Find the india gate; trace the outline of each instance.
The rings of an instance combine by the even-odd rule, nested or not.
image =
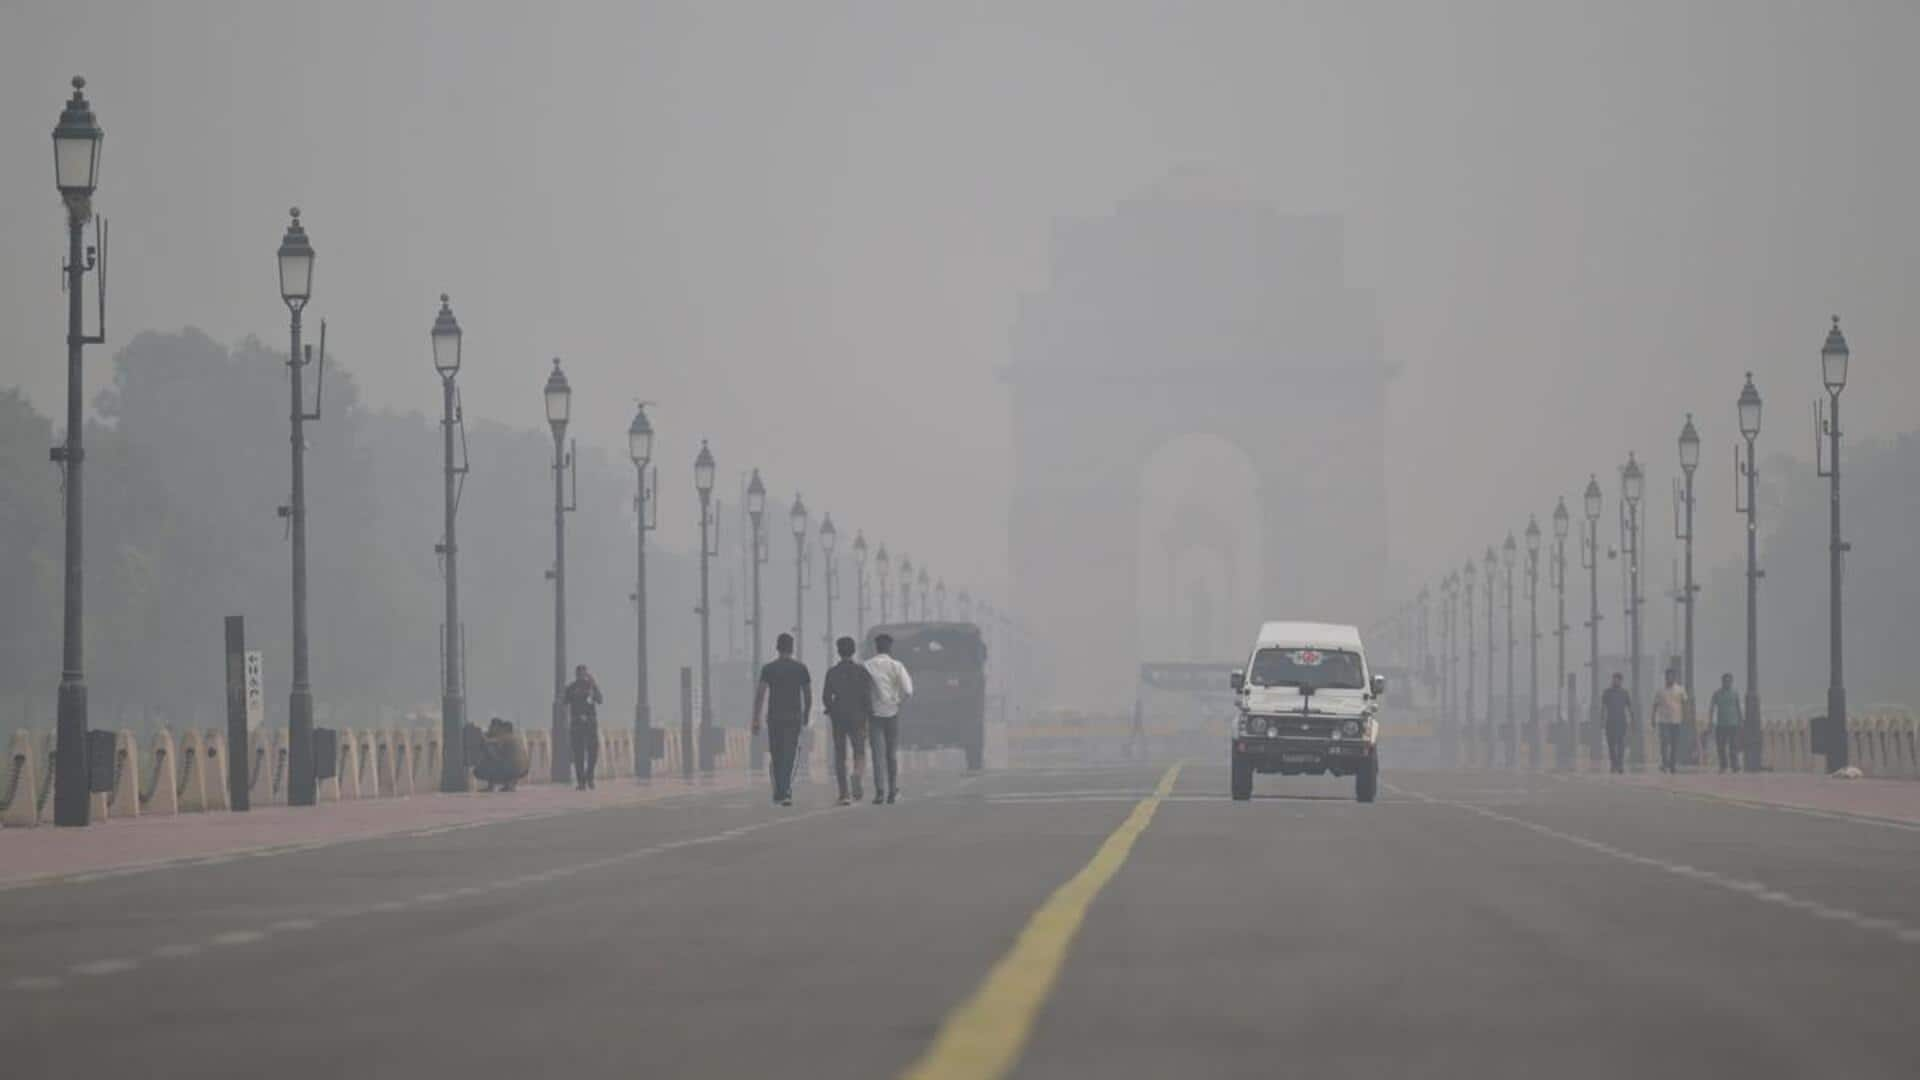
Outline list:
[[[1164,659],[1239,660],[1262,619],[1313,619],[1364,624],[1374,613],[1387,546],[1383,458],[1387,367],[1373,295],[1346,280],[1342,223],[1329,216],[1289,216],[1254,201],[1160,195],[1124,203],[1110,215],[1056,223],[1050,283],[1019,305],[1007,368],[1015,452],[1009,559],[1013,605],[1036,648],[1041,696],[1055,704],[1105,710],[1129,707],[1139,662]]]

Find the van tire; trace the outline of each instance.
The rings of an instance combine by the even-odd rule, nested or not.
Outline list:
[[[1254,771],[1252,762],[1235,753],[1232,758],[1231,796],[1234,801],[1249,801],[1252,794]]]
[[[1355,791],[1357,801],[1363,803],[1373,803],[1376,799],[1378,787],[1379,765],[1377,753],[1369,756],[1356,775]]]

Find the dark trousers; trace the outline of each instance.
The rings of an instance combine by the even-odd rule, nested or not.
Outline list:
[[[575,719],[570,723],[569,738],[576,784],[592,784],[599,754],[599,744],[597,719]]]
[[[1659,736],[1661,760],[1661,770],[1670,773],[1677,773],[1681,743],[1681,725],[1674,723],[1661,723],[1657,725]]]
[[[848,793],[847,755],[851,747],[854,770],[856,774],[863,772],[867,753],[867,745],[869,721],[863,715],[844,718],[831,717],[831,725],[834,748],[834,772],[840,795],[845,797]]]
[[[1614,720],[1610,719],[1605,722],[1605,734],[1610,765],[1610,772],[1615,773],[1623,773],[1626,748],[1627,725],[1624,720]]]
[[[802,726],[798,719],[789,721],[781,720],[769,720],[767,727],[771,764],[770,771],[774,798],[777,802],[791,799],[793,775]]]
[[[1730,770],[1737,773],[1741,771],[1741,762],[1738,745],[1739,729],[1733,726],[1714,726],[1713,731],[1719,770],[1725,772]]]
[[[871,718],[869,727],[876,795],[884,792],[897,792],[897,759],[898,717],[876,717]]]

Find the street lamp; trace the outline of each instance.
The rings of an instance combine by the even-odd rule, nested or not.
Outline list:
[[[1682,543],[1683,553],[1683,684],[1686,695],[1685,721],[1688,747],[1698,746],[1694,699],[1695,681],[1695,597],[1699,590],[1694,580],[1694,476],[1700,461],[1700,439],[1693,422],[1692,413],[1688,413],[1678,438],[1678,455],[1683,477],[1675,494],[1680,505],[1676,514],[1676,539]]]
[[[856,611],[855,636],[856,640],[863,638],[866,630],[868,609],[866,568],[869,555],[869,549],[863,530],[857,532],[851,548],[856,568]]]
[[[1536,770],[1544,766],[1544,747],[1540,728],[1538,702],[1538,597],[1539,560],[1542,535],[1535,516],[1531,515],[1524,534],[1526,553],[1526,590],[1529,612],[1529,708],[1527,722],[1531,764]]]
[[[919,609],[921,621],[930,621],[929,596],[930,577],[927,569],[923,563],[918,573],[917,581],[919,593]]]
[[[695,484],[701,508],[699,607],[700,627],[700,663],[701,697],[697,751],[689,747],[683,748],[683,774],[690,777],[696,753],[702,774],[710,774],[713,770],[711,739],[712,723],[710,563],[717,550],[718,537],[717,516],[712,504],[715,470],[715,461],[704,438],[694,464]],[[758,753],[751,755],[750,761],[758,762]]]
[[[835,647],[833,629],[833,608],[838,599],[838,580],[835,565],[835,553],[838,533],[829,512],[824,517],[818,533],[823,558],[824,612],[824,642],[823,663],[832,663],[835,655]]]
[[[795,658],[799,659],[803,652],[801,644],[804,640],[804,594],[809,584],[809,563],[806,546],[806,535],[808,524],[808,510],[798,493],[790,510],[790,522],[795,542],[796,558],[796,570],[795,589],[796,594],[795,639]]]
[[[567,682],[566,663],[565,515],[574,509],[567,497],[567,479],[574,476],[574,489],[577,494],[577,474],[574,470],[574,456],[567,443],[566,432],[570,422],[571,390],[557,356],[543,388],[544,407],[554,443],[553,466],[554,564],[548,574],[554,585],[554,637],[553,670],[554,696],[551,710],[550,741],[552,752],[550,779],[555,783],[564,783],[569,777],[573,756],[565,695]]]
[[[749,677],[752,682],[749,693],[756,694],[764,653],[761,568],[769,559],[769,547],[766,542],[764,522],[766,490],[757,466],[751,472],[745,499],[749,517],[751,578],[750,641],[751,667]],[[754,731],[750,735],[749,770],[758,773],[763,767],[762,735]]]
[[[1641,614],[1642,596],[1640,579],[1641,529],[1639,509],[1644,489],[1644,475],[1632,451],[1621,470],[1623,550],[1626,562],[1629,671],[1632,698],[1635,708],[1641,708],[1643,703]],[[1634,736],[1629,745],[1633,764],[1637,769],[1646,761],[1645,727],[1629,719]]]
[[[1514,688],[1516,639],[1514,631],[1514,606],[1515,596],[1514,579],[1517,551],[1514,535],[1510,531],[1502,547],[1501,559],[1504,570],[1504,586],[1507,648],[1506,683],[1507,764],[1509,768],[1517,768],[1519,737]]]
[[[1759,770],[1762,761],[1758,664],[1757,603],[1759,582],[1763,574],[1757,566],[1757,465],[1754,454],[1756,440],[1761,428],[1762,400],[1749,371],[1736,403],[1739,428],[1745,443],[1744,456],[1738,444],[1735,449],[1736,469],[1735,510],[1746,517],[1747,566],[1746,655],[1746,698],[1741,730],[1742,753],[1745,768],[1750,772]],[[1741,480],[1745,488],[1744,504],[1741,498]]]
[[[647,622],[646,534],[657,526],[657,468],[652,466],[654,431],[645,411],[646,402],[639,402],[628,432],[629,457],[636,470],[636,585],[633,597],[636,615],[636,689],[634,731],[634,776],[640,779],[650,779],[653,755],[653,729],[651,718]]]
[[[1498,734],[1495,719],[1493,694],[1496,662],[1495,641],[1495,590],[1498,559],[1493,546],[1489,545],[1484,554],[1484,592],[1486,620],[1486,671],[1485,726],[1486,734],[1485,763],[1489,768],[1494,765]]]
[[[1467,639],[1464,692],[1462,709],[1463,729],[1467,738],[1467,762],[1477,764],[1479,760],[1475,720],[1475,680],[1477,664],[1476,633],[1473,605],[1477,574],[1476,563],[1469,557],[1461,571],[1463,603],[1463,618]]]
[[[63,267],[68,305],[67,348],[67,422],[64,444],[50,450],[50,458],[64,470],[64,600],[61,679],[58,690],[55,757],[54,820],[59,826],[85,826],[89,823],[91,798],[86,745],[88,726],[87,684],[84,676],[82,438],[84,425],[83,348],[88,344],[103,344],[105,233],[102,229],[98,257],[101,271],[101,335],[84,333],[82,288],[85,274],[97,265],[94,248],[83,250],[84,226],[92,216],[91,198],[96,189],[103,133],[83,92],[86,80],[77,76],[70,80],[73,90],[52,133],[58,190],[67,209],[68,257]]]
[[[1842,540],[1841,522],[1840,395],[1847,382],[1850,351],[1835,314],[1821,352],[1822,379],[1829,396],[1827,415],[1816,418],[1827,441],[1824,468],[1817,471],[1830,480],[1830,541],[1829,545],[1830,611],[1830,674],[1825,745],[1828,771],[1836,771],[1849,765],[1846,694],[1843,675],[1842,558],[1850,546]],[[1816,439],[1817,467],[1821,453],[1820,442]]]
[[[1441,654],[1440,691],[1442,713],[1447,719],[1447,735],[1449,739],[1458,739],[1458,717],[1455,698],[1456,677],[1456,635],[1455,612],[1457,601],[1457,584],[1453,573],[1449,572],[1440,582],[1441,600],[1441,622],[1440,645]],[[1456,750],[1449,760],[1458,761]]]
[[[940,579],[936,584],[934,592],[935,604],[934,610],[936,619],[944,621],[946,617],[946,603],[947,591],[944,579]]]
[[[1557,660],[1555,690],[1556,711],[1555,716],[1556,768],[1567,771],[1573,769],[1576,743],[1575,721],[1566,690],[1566,638],[1569,627],[1566,622],[1565,599],[1567,562],[1565,547],[1572,523],[1563,497],[1559,497],[1552,518],[1555,547],[1549,563],[1550,584],[1556,591],[1555,635]]]
[[[890,577],[891,561],[886,545],[882,542],[875,557],[877,594],[879,598],[880,616],[880,625],[889,624]]]
[[[900,562],[900,616],[902,623],[913,621],[912,592],[914,566],[909,558],[903,557]]]
[[[1582,536],[1582,568],[1589,572],[1590,597],[1589,618],[1586,625],[1589,629],[1590,647],[1589,680],[1589,716],[1592,730],[1599,730],[1601,717],[1600,688],[1602,675],[1599,660],[1599,625],[1603,618],[1598,597],[1598,523],[1602,510],[1602,494],[1595,474],[1591,474],[1583,498],[1583,506],[1587,527]]]
[[[320,383],[317,379],[314,411],[309,413],[304,405],[302,369],[313,361],[301,345],[302,313],[310,298],[315,254],[296,208],[290,209],[290,220],[277,254],[282,299],[290,311],[290,350],[291,490],[290,505],[281,509],[290,522],[292,573],[293,667],[289,701],[288,750],[288,805],[314,805],[317,794],[317,776],[313,742],[313,698],[310,680],[307,611],[306,506],[304,464],[305,444],[304,423],[320,419]],[[323,376],[325,355],[323,323],[319,374]]]
[[[456,537],[457,508],[468,465],[456,461],[455,432],[459,428],[464,448],[463,418],[455,380],[462,363],[462,331],[451,309],[447,294],[442,293],[440,308],[430,332],[434,368],[443,382],[443,542],[435,549],[442,558],[445,594],[444,619],[441,642],[443,665],[441,761],[440,791],[449,793],[467,791],[469,763],[465,760],[463,732],[465,719],[463,629],[458,600],[458,547]]]

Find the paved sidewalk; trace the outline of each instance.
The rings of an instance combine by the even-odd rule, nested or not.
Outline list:
[[[1582,778],[1593,782],[1622,783],[1703,798],[1885,820],[1920,826],[1920,781],[1889,779],[1842,780],[1815,773],[1720,774],[1716,772],[1664,775],[1657,773],[1619,775],[1581,774]]]
[[[577,792],[569,785],[547,784],[524,786],[511,793],[432,794],[323,803],[312,808],[264,807],[243,813],[215,812],[104,821],[74,830],[48,826],[0,829],[0,890],[192,863],[271,855],[384,836],[422,833],[647,803],[710,792],[758,789],[761,778],[728,771],[710,779],[609,780],[595,791]]]

